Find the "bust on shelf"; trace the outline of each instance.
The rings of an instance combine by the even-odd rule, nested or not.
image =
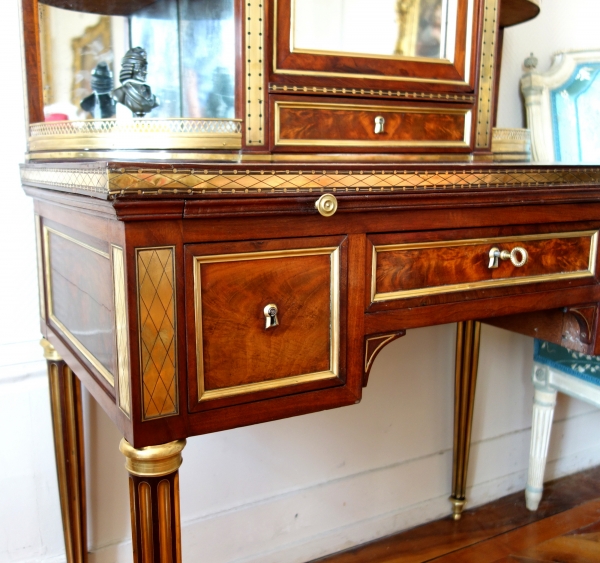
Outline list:
[[[156,96],[152,94],[150,86],[145,82],[147,77],[147,55],[145,50],[141,47],[136,47],[129,50],[122,59],[122,66],[119,77],[122,86],[112,91],[112,96],[114,100],[124,105],[130,109],[136,117],[143,117],[153,109],[159,106],[159,101]]]

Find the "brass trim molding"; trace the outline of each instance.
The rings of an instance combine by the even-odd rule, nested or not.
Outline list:
[[[35,123],[30,125],[29,151],[75,150],[82,149],[92,150],[105,149],[117,150],[134,149],[159,149],[163,150],[180,149],[241,149],[241,120],[229,119],[186,119],[182,118],[168,119],[145,118],[130,120],[105,119]]]
[[[582,167],[490,169],[460,170],[447,167],[434,171],[418,171],[407,168],[385,169],[373,169],[366,163],[363,169],[347,169],[318,168],[316,162],[312,170],[295,170],[199,168],[192,167],[163,169],[151,168],[110,168],[105,162],[94,169],[61,168],[57,169],[37,164],[26,164],[21,166],[21,176],[23,184],[43,187],[68,186],[70,190],[89,181],[88,175],[98,184],[100,178],[104,187],[91,187],[90,192],[100,193],[105,197],[130,194],[140,195],[151,194],[236,194],[240,196],[262,193],[301,193],[346,192],[357,193],[450,190],[558,186],[597,186],[600,181],[600,167]],[[306,160],[305,155],[300,155],[300,160]]]
[[[265,25],[264,0],[245,0],[245,45],[246,49],[245,58],[245,76],[246,80],[245,95],[245,143],[250,146],[263,146],[265,142],[265,117],[266,105],[265,76],[266,76],[264,39],[265,35]]]
[[[374,246],[372,252],[371,303],[422,296],[428,296],[461,291],[468,291],[494,287],[501,287],[581,278],[595,275],[598,244],[599,231],[583,231],[577,232],[553,233],[483,238],[477,239],[437,241],[420,243],[408,243]],[[554,238],[573,238],[590,236],[590,249],[587,269],[573,272],[565,272],[508,278],[501,278],[471,282],[467,282],[405,290],[399,290],[382,293],[377,292],[377,283],[376,274],[378,253],[436,248],[471,246],[485,244],[496,245],[504,242],[511,243],[540,240],[548,240]]]
[[[400,333],[396,332],[395,333],[371,337],[366,339],[365,344],[365,360],[364,371],[368,372],[374,360],[378,354],[381,349],[390,342],[398,338]],[[369,343],[374,341],[381,341],[370,354],[368,353],[369,349]]]
[[[55,362],[62,361],[62,357],[58,353],[52,344],[47,340],[47,339],[43,338],[40,340],[40,344],[43,348],[44,357],[47,361],[51,361]]]
[[[186,445],[186,439],[178,440],[161,445],[144,447],[137,449],[132,446],[124,437],[120,443],[119,448],[121,452],[126,458],[125,467],[130,474],[141,477],[159,477],[173,473],[178,470],[182,463],[182,457],[181,453]]]
[[[453,102],[459,102],[472,103],[475,98],[473,94],[462,94],[434,93],[407,91],[357,88],[347,88],[314,86],[280,85],[272,84],[268,87],[271,92],[317,93],[340,95],[338,94],[358,96],[378,96],[392,98],[419,99],[424,99]]]
[[[101,160],[128,161],[156,161],[161,162],[180,161],[222,162],[235,163],[240,162],[241,158],[239,150],[224,153],[203,151],[204,152],[188,151],[183,152],[156,150],[105,150],[89,151],[85,150],[75,151],[69,150],[33,152],[27,155],[29,161],[34,162],[44,160],[72,160],[95,161]]]
[[[39,214],[35,214],[36,251],[37,263],[38,285],[39,307],[40,317],[44,322],[46,319],[46,305],[45,298],[44,277],[43,254],[42,229],[42,220]]]
[[[491,140],[493,119],[492,113],[493,91],[495,62],[496,36],[499,0],[485,0],[484,11],[484,26],[482,35],[480,68],[479,77],[479,100],[477,112],[476,133],[476,140],[475,147],[483,149],[490,147]]]
[[[142,417],[143,421],[179,414],[177,341],[176,285],[175,274],[175,246],[136,248],[136,278],[139,344],[140,381],[142,400]]]
[[[357,105],[340,103],[296,102],[276,101],[274,114],[275,146],[336,146],[365,147],[425,147],[448,148],[468,148],[469,144],[471,128],[471,109],[459,109],[430,107],[371,105]],[[459,141],[417,140],[368,140],[364,139],[352,140],[335,139],[331,140],[325,139],[282,139],[281,134],[280,114],[283,108],[294,109],[305,109],[368,112],[376,113],[380,112],[406,114],[410,113],[459,115],[464,117],[463,139]]]
[[[87,250],[95,253],[110,261],[109,254],[50,227],[44,225],[43,230],[44,258],[45,256],[44,268],[46,281],[48,317],[60,330],[67,339],[90,363],[113,388],[114,386],[114,376],[71,332],[56,316],[53,311],[51,255],[50,250],[50,234],[53,234],[69,241]]]
[[[113,281],[114,289],[115,330],[117,357],[117,377],[118,385],[117,402],[119,407],[129,419],[131,412],[131,383],[129,353],[129,338],[127,318],[125,272],[123,249],[112,244]]]
[[[82,191],[90,193],[107,194],[109,190],[109,175],[106,163],[101,163],[83,168],[66,167],[62,165],[58,167],[54,167],[26,164],[22,164],[20,168],[21,180],[23,184],[45,187],[56,188],[72,191]]]
[[[292,386],[309,382],[337,378],[339,374],[340,334],[340,247],[324,247],[322,248],[294,249],[218,255],[200,256],[194,256],[194,301],[195,313],[198,401],[202,402],[227,397]],[[330,363],[329,370],[325,371],[291,376],[265,381],[206,391],[204,383],[202,304],[201,269],[202,264],[283,258],[310,256],[329,255],[331,264],[330,277],[330,316]]]

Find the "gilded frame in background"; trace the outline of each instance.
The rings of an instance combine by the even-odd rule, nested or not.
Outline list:
[[[106,16],[100,16],[98,23],[92,26],[87,27],[82,36],[72,39],[73,63],[72,102],[78,108],[81,100],[92,92],[91,85],[91,73],[97,64],[102,61],[104,57],[102,55],[112,52],[112,38],[110,17]]]

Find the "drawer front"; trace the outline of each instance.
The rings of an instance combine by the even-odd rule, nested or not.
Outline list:
[[[274,106],[275,118],[275,146],[305,146],[324,147],[328,146],[386,148],[431,148],[444,149],[451,148],[464,149],[469,147],[471,116],[469,108],[438,108],[423,106],[350,105],[350,104],[276,101]]]
[[[215,408],[222,405],[256,400],[258,394],[273,396],[301,392],[307,384],[312,388],[339,384],[340,366],[340,246],[326,246],[201,255],[192,250],[197,393],[192,393],[202,408]],[[271,304],[276,307],[276,315],[270,315]]]
[[[595,275],[598,231],[583,231],[579,232],[543,234],[461,240],[452,240],[418,243],[373,245],[371,285],[371,302],[375,302],[478,289],[573,279]],[[489,252],[497,248],[495,262]],[[527,262],[519,266],[525,257]]]

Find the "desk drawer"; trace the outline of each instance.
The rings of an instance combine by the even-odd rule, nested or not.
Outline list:
[[[193,330],[187,333],[195,333],[193,361],[196,367],[192,389],[193,407],[200,410],[336,385],[341,383],[340,346],[342,277],[341,272],[341,239],[329,237],[315,240],[308,239],[220,245],[192,245],[186,249],[186,266],[191,266],[192,288],[187,301],[194,309]]]
[[[307,146],[319,148],[328,147],[354,147],[414,149],[468,148],[470,133],[470,108],[453,108],[403,104],[399,105],[334,103],[276,100],[274,104],[275,126],[274,146]]]
[[[540,234],[460,240],[444,240],[429,242],[413,242],[397,244],[378,244],[375,240],[372,252],[371,303],[375,302],[512,285],[519,285],[572,279],[595,275],[598,231],[581,231],[564,233]]]

